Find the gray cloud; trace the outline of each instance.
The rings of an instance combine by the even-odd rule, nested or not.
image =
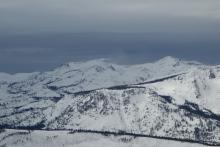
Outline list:
[[[51,69],[65,62],[86,60],[98,58],[108,58],[115,62],[123,64],[131,64],[142,63],[150,61],[153,61],[162,57],[170,55],[184,59],[194,60],[198,60],[205,63],[218,64],[220,63],[219,55],[220,53],[220,34],[216,33],[196,33],[192,32],[192,33],[138,33],[71,33],[67,34],[65,33],[43,34],[9,35],[5,35],[4,37],[0,37],[0,71],[9,72],[26,72]]]
[[[92,32],[96,31],[113,32],[140,32],[163,31],[218,31],[217,28],[220,22],[220,0],[214,0],[209,1],[205,0],[160,0],[90,0],[92,1],[84,0],[40,0],[36,1],[32,0],[15,0],[11,1],[5,0],[0,0],[0,15],[1,19],[0,24],[0,31],[9,32],[27,33],[30,32],[42,32],[46,31],[53,32],[84,32],[88,31]]]
[[[198,60],[207,63],[212,63],[216,64],[220,63],[219,55],[220,41],[220,0],[126,0],[0,0],[0,71],[11,72],[26,72],[38,70],[47,70],[66,62],[92,59],[97,58],[109,58],[116,62],[127,64],[132,64],[152,61],[164,56],[170,55],[182,58]]]

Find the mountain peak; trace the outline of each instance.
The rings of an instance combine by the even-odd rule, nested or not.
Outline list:
[[[168,63],[178,62],[182,60],[171,56],[167,56],[165,57],[164,57],[157,61],[157,62]]]
[[[156,61],[156,63],[170,65],[178,65],[182,64],[189,65],[195,65],[195,66],[199,65],[203,65],[203,64],[197,61],[190,61],[184,60],[170,56],[166,56],[166,57],[159,59],[161,60]]]
[[[104,66],[108,64],[109,63],[111,62],[109,60],[104,58],[99,58],[101,59],[96,59],[84,61],[76,62],[71,62],[63,64],[60,68],[70,68],[79,67],[81,68],[86,67],[90,67],[96,65],[100,65],[100,66],[104,65]],[[59,67],[58,68],[59,70]]]

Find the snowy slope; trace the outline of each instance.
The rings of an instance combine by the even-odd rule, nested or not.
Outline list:
[[[113,64],[105,60],[95,60],[82,63],[72,63],[66,64],[49,72],[11,75],[7,74],[0,74],[0,127],[5,128],[42,129],[81,129],[111,131],[123,131],[155,136],[184,139],[192,139],[201,143],[216,144],[220,143],[220,74],[220,66],[209,66],[194,62],[182,61],[178,59],[170,57],[166,57],[156,62],[130,66]]]
[[[202,107],[207,108],[220,115],[220,66],[215,66],[217,67],[201,68],[192,70],[182,75],[175,78],[169,79],[163,82],[154,83],[146,86],[150,88],[151,88],[159,94],[164,95],[168,95],[174,97],[177,104],[182,104],[187,100],[194,103],[198,104]]]
[[[40,87],[36,87],[34,86],[44,85],[50,88],[55,88],[68,91],[69,92],[74,92],[94,89],[113,86],[116,85],[137,83],[145,81],[151,79],[176,73],[182,72],[201,65],[196,62],[188,62],[177,59],[170,57],[166,57],[154,63],[149,63],[145,64],[128,66],[129,65],[119,65],[111,63],[104,59],[88,61],[89,62],[83,62],[69,63],[57,68],[52,71],[41,73],[20,74],[10,75],[2,73],[0,75],[0,81],[9,83],[13,83],[13,88],[17,88],[22,87],[25,91],[25,88],[33,87],[35,89],[39,90]]]
[[[82,133],[68,134],[68,131],[31,131],[33,132],[14,130],[7,130],[4,132],[0,133],[0,146],[15,147],[70,147],[104,147],[102,146],[109,147],[163,147],[204,147],[204,145],[198,144],[194,144],[174,141],[154,139],[150,138],[137,138],[126,136],[107,136],[95,134],[86,134]]]

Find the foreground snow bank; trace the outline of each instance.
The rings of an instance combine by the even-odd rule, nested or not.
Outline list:
[[[204,147],[204,145],[187,143],[157,139],[147,138],[137,138],[126,136],[107,136],[96,134],[77,133],[71,134],[70,135],[68,131],[30,131],[32,132],[21,130],[3,130],[5,131],[0,131],[0,146],[15,147],[70,147],[111,147],[115,146],[120,147],[171,147]]]

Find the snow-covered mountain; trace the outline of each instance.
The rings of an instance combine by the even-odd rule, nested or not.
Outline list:
[[[42,129],[54,129],[93,130],[119,132],[120,131],[159,137],[164,137],[174,139],[181,139],[192,140],[201,143],[213,145],[220,145],[220,66],[210,66],[195,62],[184,61],[170,57],[166,57],[156,62],[137,65],[118,65],[102,59],[85,62],[71,63],[67,64],[48,72],[10,75],[5,73],[0,73],[0,127],[5,128]]]

